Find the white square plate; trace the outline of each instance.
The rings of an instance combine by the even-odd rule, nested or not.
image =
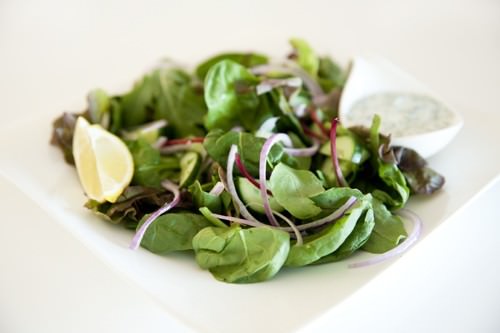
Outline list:
[[[127,248],[133,234],[120,226],[110,225],[93,215],[83,207],[85,198],[79,186],[75,170],[63,162],[61,152],[48,144],[51,132],[51,123],[56,114],[46,114],[34,119],[23,119],[3,129],[0,135],[0,173],[14,183],[37,204],[44,209],[62,226],[68,229],[98,257],[149,293],[165,306],[168,312],[193,329],[205,332],[290,332],[296,330],[346,299],[391,265],[394,260],[366,268],[348,269],[347,263],[363,259],[365,255],[358,255],[348,261],[296,269],[283,269],[273,280],[263,283],[244,285],[228,284],[216,281],[209,272],[199,269],[190,253],[185,253],[160,256],[152,254],[143,249],[133,252]],[[446,176],[447,182],[444,189],[432,197],[413,198],[408,206],[424,220],[424,238],[450,217],[498,175],[500,168],[500,155],[490,147],[500,141],[500,132],[494,129],[494,125],[500,122],[500,115],[483,115],[462,112],[466,124],[451,145],[430,160],[431,166]]]

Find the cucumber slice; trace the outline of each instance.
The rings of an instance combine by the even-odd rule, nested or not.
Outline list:
[[[248,179],[241,177],[237,177],[237,185],[239,193],[243,202],[250,208],[255,211],[259,213],[265,213],[264,209],[261,195],[260,190],[253,185]],[[279,212],[283,211],[284,208],[272,197],[269,197],[270,206],[272,210]]]
[[[181,167],[179,186],[182,188],[191,185],[197,178],[198,173],[200,169],[201,163],[201,157],[198,153],[190,151],[183,155],[180,161],[180,169]]]
[[[351,162],[355,164],[360,164],[367,160],[369,156],[369,154],[367,150],[363,148],[363,146],[357,142],[355,138],[349,135],[345,135],[343,136],[339,136],[336,141],[338,158],[345,161]],[[331,156],[331,152],[330,143],[328,142],[323,145],[320,150],[320,153],[324,155]]]
[[[337,186],[337,178],[333,166],[331,159],[326,159],[323,163],[320,170],[323,174],[325,178],[328,183],[328,187]],[[349,161],[343,160],[339,160],[339,164],[344,178],[346,178],[355,170],[357,166],[353,163]]]

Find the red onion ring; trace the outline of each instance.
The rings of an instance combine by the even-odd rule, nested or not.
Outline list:
[[[253,221],[236,217],[218,214],[212,213],[213,216],[221,220],[224,220],[244,225],[246,225],[254,227],[261,227],[263,226],[272,227],[268,225],[258,221]]]
[[[260,153],[259,164],[259,182],[261,195],[263,202],[265,212],[269,222],[275,226],[279,226],[277,221],[273,214],[270,206],[266,183],[267,177],[266,173],[267,157],[273,145],[281,141],[286,142],[284,143],[291,147],[291,141],[288,135],[282,133],[278,133],[270,136],[265,142],[262,148]]]
[[[355,197],[350,197],[344,204],[335,211],[329,215],[323,218],[301,225],[296,225],[290,220],[285,216],[278,212],[274,211],[272,212],[284,220],[291,227],[270,226],[261,222],[257,220],[253,221],[254,220],[243,219],[235,217],[211,213],[216,217],[222,220],[230,221],[241,224],[255,227],[264,226],[275,228],[279,230],[290,232],[294,232],[298,241],[302,238],[300,232],[301,231],[321,226],[325,224],[330,223],[342,217],[348,209],[349,209],[354,205],[357,200]]]
[[[146,132],[157,130],[158,130],[168,125],[167,121],[165,119],[161,119],[159,120],[153,121],[140,126],[135,127],[132,131],[127,131],[123,130],[122,133],[123,138],[130,140],[136,140],[138,139],[138,135],[135,131]]]
[[[228,190],[232,198],[233,202],[237,205],[240,210],[241,215],[248,220],[255,222],[260,222],[254,217],[253,217],[239,197],[235,186],[233,174],[235,160],[238,149],[237,145],[232,144],[228,155],[226,171],[227,169],[226,179]]]
[[[413,223],[413,227],[411,232],[407,239],[400,244],[394,248],[380,255],[371,258],[364,261],[357,262],[348,265],[349,268],[356,268],[363,267],[379,263],[387,260],[401,254],[405,252],[417,241],[421,234],[423,226],[421,219],[415,213],[410,210],[406,209],[401,209],[397,211],[398,215],[405,218]]]
[[[180,200],[180,196],[179,187],[175,184],[167,180],[163,180],[161,184],[166,189],[170,191],[175,195],[172,201],[164,205],[150,215],[135,234],[129,247],[130,249],[135,250],[138,248],[143,238],[146,231],[151,224],[160,216],[169,210],[173,208],[178,204]]]
[[[297,226],[289,219],[284,215],[278,212],[274,211],[272,212],[275,214],[287,223],[293,231],[297,240],[296,245],[300,246],[301,245],[303,244],[303,239],[301,234]]]
[[[313,144],[311,147],[303,148],[284,148],[284,151],[288,154],[292,156],[303,157],[309,157],[315,155],[318,150],[320,146],[319,140],[313,139]]]
[[[220,195],[224,190],[225,189],[224,184],[220,181],[218,181],[210,191],[209,194],[216,196],[220,196]]]
[[[349,197],[347,201],[343,205],[333,212],[327,216],[311,222],[296,226],[300,231],[321,226],[328,223],[332,222],[342,217],[348,209],[349,210],[356,202],[358,200],[354,197]]]

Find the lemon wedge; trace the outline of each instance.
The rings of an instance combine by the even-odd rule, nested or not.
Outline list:
[[[85,118],[79,117],[76,122],[73,140],[73,154],[79,178],[84,191],[89,198],[99,202],[115,202],[123,191],[129,184],[132,178],[134,169],[133,159],[129,150],[121,139],[106,130],[98,124],[91,125]]]

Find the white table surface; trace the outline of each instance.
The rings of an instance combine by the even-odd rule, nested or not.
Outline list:
[[[261,50],[278,56],[288,51],[287,41],[290,36],[304,36],[320,53],[330,53],[345,63],[351,56],[362,53],[381,53],[426,83],[459,110],[500,113],[500,1],[472,1],[246,1],[67,1],[1,0],[0,5],[0,119],[3,124],[39,113],[51,113],[56,116],[94,87],[111,87],[131,81],[160,57],[169,56],[186,63],[192,63],[218,51],[228,49]],[[189,332],[182,325],[169,316],[155,300],[107,266],[69,233],[51,220],[50,216],[34,204],[12,184],[0,176],[0,212],[0,332]],[[500,332],[500,214],[497,208],[500,201],[500,182],[497,181],[428,237],[425,244],[407,253],[408,260],[400,260],[354,295],[300,332],[358,332],[365,330],[376,332]],[[499,154],[498,142],[487,142],[492,148],[492,154]],[[27,132],[12,141],[30,137]]]

